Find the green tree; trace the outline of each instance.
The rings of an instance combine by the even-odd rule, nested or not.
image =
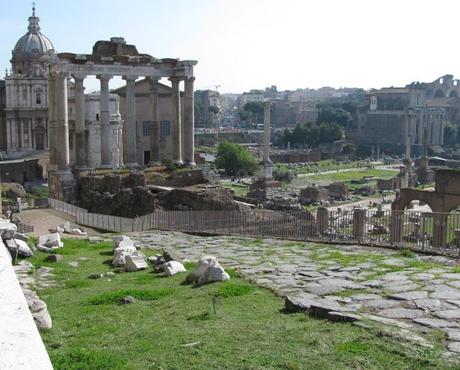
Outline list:
[[[215,114],[219,113],[219,108],[215,106],[209,106],[208,111]]]
[[[251,116],[252,122],[259,123],[263,123],[264,103],[262,102],[248,102],[243,106],[243,110],[247,112]]]
[[[343,153],[348,155],[353,158],[356,152],[356,145],[352,143],[347,143],[343,148]]]
[[[224,141],[220,143],[217,149],[216,162],[216,167],[224,170],[227,175],[234,176],[239,176],[254,173],[258,167],[257,161],[248,150],[241,145],[224,140]]]
[[[450,125],[446,125],[444,129],[444,141],[445,145],[451,147],[458,143],[459,142],[460,130],[458,130],[456,126]]]

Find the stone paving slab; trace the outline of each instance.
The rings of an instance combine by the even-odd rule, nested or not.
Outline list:
[[[454,267],[458,264],[455,260],[426,256],[407,257],[399,255],[397,251],[358,246],[321,245],[272,239],[257,239],[237,237],[210,237],[194,236],[181,233],[155,231],[129,234],[131,238],[144,247],[155,249],[167,249],[179,257],[194,261],[207,254],[216,255],[224,267],[236,267],[245,278],[291,299],[286,308],[308,312],[335,321],[371,320],[392,328],[398,328],[400,335],[406,339],[426,344],[420,333],[431,329],[444,330],[446,337],[446,355],[460,355],[460,275]]]

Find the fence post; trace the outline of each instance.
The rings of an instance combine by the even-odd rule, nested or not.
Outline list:
[[[318,230],[320,235],[322,235],[328,230],[329,226],[329,213],[326,207],[319,207],[317,210],[317,216]]]
[[[390,229],[391,227],[390,241],[392,245],[396,244],[401,242],[403,226],[404,226],[403,217],[403,211],[396,210],[392,210],[391,213],[391,220]]]
[[[440,213],[433,213],[433,248],[442,248],[446,246],[447,226],[448,214]]]
[[[353,238],[357,240],[358,241],[362,241],[364,234],[365,229],[366,211],[365,209],[356,208],[353,213],[353,223],[352,232]]]

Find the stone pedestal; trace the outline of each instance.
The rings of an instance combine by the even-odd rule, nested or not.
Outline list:
[[[260,175],[261,180],[262,179],[269,180],[273,179],[273,166],[271,162],[266,162],[268,163],[262,163]]]
[[[66,172],[55,171],[48,174],[48,178],[49,188],[50,197],[59,200],[67,202],[72,202],[75,198],[75,188],[76,182],[73,175],[70,171]]]

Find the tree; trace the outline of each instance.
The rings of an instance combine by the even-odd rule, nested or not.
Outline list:
[[[264,112],[264,103],[262,102],[254,102],[250,101],[252,102],[247,102],[240,111],[240,118],[246,117],[245,118],[246,121],[249,118],[251,118],[252,123],[261,123],[263,122]]]
[[[217,114],[219,113],[219,108],[215,106],[209,106],[208,111],[212,113]]]
[[[452,125],[446,125],[444,129],[444,142],[446,146],[452,147],[459,142],[460,130],[457,130],[457,127]]]
[[[352,143],[347,143],[343,148],[343,154],[346,154],[352,157],[355,155],[356,151],[356,145]]]
[[[318,124],[311,123],[305,124],[298,124],[292,132],[286,130],[276,138],[276,144],[286,146],[288,141],[294,144],[305,144],[311,146],[317,146],[321,144],[331,143],[338,140],[342,139],[344,135],[344,129],[336,123],[330,123],[325,122]]]
[[[252,174],[257,170],[258,165],[256,160],[249,151],[241,145],[224,140],[224,141],[220,143],[217,149],[216,162],[216,167],[224,170],[227,175],[234,176],[239,176],[247,174]]]

